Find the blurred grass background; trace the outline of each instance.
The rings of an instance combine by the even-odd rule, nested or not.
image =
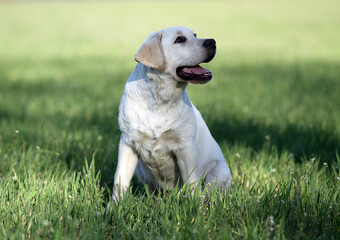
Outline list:
[[[73,182],[84,167],[85,160],[95,159],[96,171],[100,172],[100,178],[92,173],[95,192],[99,189],[102,194],[86,200],[78,195],[83,204],[95,202],[100,214],[110,193],[117,159],[117,150],[120,133],[117,122],[118,107],[126,80],[136,64],[133,57],[143,41],[150,32],[173,26],[185,26],[194,30],[200,38],[211,37],[216,39],[218,50],[215,59],[205,66],[213,71],[214,79],[208,84],[200,86],[189,85],[188,91],[192,101],[200,111],[221,147],[232,170],[235,186],[248,183],[239,189],[244,200],[248,197],[249,183],[259,182],[259,186],[267,186],[267,181],[289,183],[291,169],[297,172],[296,179],[303,175],[305,164],[315,157],[322,167],[324,162],[329,168],[325,173],[325,195],[334,190],[328,204],[339,203],[339,181],[335,178],[340,175],[337,154],[340,148],[340,4],[336,0],[314,1],[165,1],[63,2],[0,2],[0,182],[2,186],[0,195],[3,219],[13,215],[10,209],[23,207],[22,201],[32,207],[35,203],[20,196],[36,186],[34,181],[43,182],[48,179],[57,183],[45,192],[53,200],[58,184],[68,199],[68,184],[62,180]],[[2,223],[3,232],[13,231],[15,236],[39,236],[45,218],[54,223],[49,211],[44,218],[34,209],[35,219],[27,212],[20,213],[18,219],[8,225]],[[247,231],[232,223],[237,218],[243,219],[246,210],[240,210],[240,214],[223,225],[235,237],[245,237]],[[339,215],[329,225],[330,233],[322,228],[311,236],[337,236]],[[244,220],[253,231],[255,237],[267,230],[257,226],[261,222],[254,218]],[[90,219],[81,204],[78,213],[64,212],[60,215]],[[307,233],[307,229],[320,225],[309,225],[301,220],[301,229],[293,229],[290,235]],[[96,219],[105,226],[99,232],[101,236],[114,223]],[[18,178],[27,184],[23,191],[16,190]],[[64,227],[57,233],[49,232],[46,236],[66,235]],[[314,209],[313,221],[319,217],[320,210]],[[116,231],[130,232],[129,227],[123,226]],[[85,236],[73,229],[70,236]],[[28,226],[31,219],[37,222],[34,229]],[[55,212],[59,211],[52,202],[50,210]],[[86,229],[84,222],[74,228]],[[284,226],[293,222],[282,219]],[[268,175],[275,168],[275,176]],[[207,228],[201,234],[207,234]]]

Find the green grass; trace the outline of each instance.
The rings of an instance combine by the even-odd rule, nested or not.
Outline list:
[[[334,239],[340,239],[340,169],[340,107],[340,4],[335,0],[320,1],[180,1],[176,2],[156,1],[141,2],[137,1],[54,3],[0,3],[0,239],[106,239],[110,238],[141,239]],[[172,26],[186,26],[195,30],[199,37],[215,37],[218,47],[216,59],[204,66],[212,70],[215,79],[208,84],[200,86],[189,85],[188,89],[191,99],[203,115],[213,135],[218,142],[231,169],[233,178],[233,191],[223,196],[214,191],[208,199],[188,195],[186,188],[152,194],[134,178],[130,194],[108,213],[104,210],[110,196],[117,159],[117,150],[120,134],[117,122],[118,107],[126,79],[135,66],[133,56],[149,32]]]

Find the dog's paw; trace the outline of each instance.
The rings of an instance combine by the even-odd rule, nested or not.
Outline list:
[[[125,193],[125,192],[120,190],[122,189],[117,186],[115,186],[113,192],[113,193],[110,200],[109,201],[106,208],[106,211],[110,211],[113,207],[118,205],[118,203],[123,197]]]

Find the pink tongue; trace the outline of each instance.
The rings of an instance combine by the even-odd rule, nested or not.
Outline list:
[[[206,69],[201,67],[202,66],[198,66],[194,67],[186,68],[182,69],[186,72],[189,72],[186,70],[188,70],[193,73],[197,75],[203,75],[207,73],[211,73],[210,71]]]
[[[197,75],[203,75],[207,73],[211,73],[210,71],[199,66],[195,66],[197,67],[192,67],[190,68],[191,72]]]

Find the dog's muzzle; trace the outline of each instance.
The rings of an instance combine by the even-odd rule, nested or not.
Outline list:
[[[212,72],[198,65],[196,66],[182,66],[177,68],[176,71],[177,76],[178,76],[182,79],[191,83],[198,84],[203,84],[209,82],[212,78]],[[213,39],[207,39],[203,41],[203,46],[207,51],[207,53],[208,57],[202,62],[206,63],[211,61],[214,57],[216,53],[216,41]]]

